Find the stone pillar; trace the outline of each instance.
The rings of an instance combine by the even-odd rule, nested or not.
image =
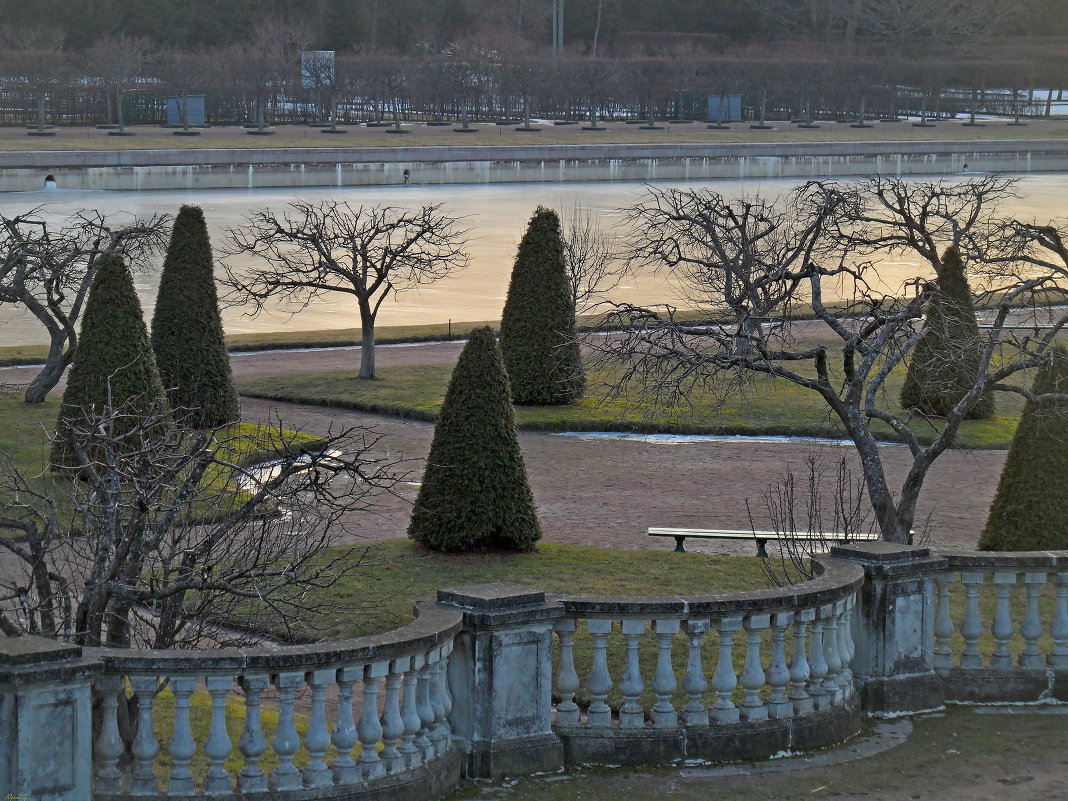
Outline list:
[[[37,637],[27,636],[16,638],[0,638],[0,787],[12,797],[57,801],[89,801],[92,796],[92,680],[103,669],[99,660],[83,658],[81,648]]]
[[[552,635],[554,624],[564,613],[560,605],[546,602],[544,593],[510,585],[484,584],[439,591],[438,603],[464,609],[464,629],[457,637],[447,672],[454,701],[449,720],[457,746],[467,752],[469,776],[489,778],[559,769],[563,763],[563,746],[551,729]]]
[[[944,701],[944,688],[935,671],[934,632],[937,593],[936,578],[948,565],[946,558],[931,555],[930,549],[878,541],[832,546],[831,556],[859,563],[865,569],[865,582],[852,618],[855,652],[852,668],[864,710],[870,713],[909,712],[941,706]]]

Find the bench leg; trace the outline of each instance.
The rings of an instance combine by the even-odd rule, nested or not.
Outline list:
[[[685,538],[684,536],[675,536],[676,545],[675,550],[676,553],[685,553],[684,545],[683,545]]]
[[[756,538],[757,546],[757,556],[763,558],[767,558],[768,554],[766,548],[767,539]]]

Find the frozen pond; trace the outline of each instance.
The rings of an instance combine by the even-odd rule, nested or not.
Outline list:
[[[298,193],[277,189],[138,192],[128,191],[95,192],[59,190],[0,194],[0,211],[11,216],[42,205],[47,218],[62,218],[83,209],[97,209],[108,216],[174,214],[183,203],[199,204],[204,210],[215,245],[222,242],[225,230],[240,223],[248,211],[266,207],[279,208],[295,197],[313,201],[329,197],[359,205],[391,205],[412,207],[441,202],[471,229],[469,248],[471,266],[458,276],[395,297],[384,304],[379,316],[379,325],[417,324],[500,319],[517,243],[537,203],[563,208],[578,203],[600,210],[607,228],[615,223],[615,210],[630,203],[645,190],[638,181],[558,184],[516,184],[298,189]],[[321,300],[295,315],[278,306],[254,319],[244,315],[240,309],[225,309],[224,320],[228,333],[333,329],[358,327],[358,312],[348,296]],[[1019,217],[1047,220],[1066,214],[1064,199],[1068,194],[1068,174],[1043,174],[1023,176],[1018,190],[1022,196],[1004,209]],[[640,275],[626,278],[612,294],[612,299],[645,303],[680,302],[680,296],[661,275]],[[0,307],[0,345],[46,342],[42,329],[33,317],[9,307]],[[709,186],[728,196],[786,193],[799,184],[795,179],[694,182],[688,186]],[[895,289],[918,272],[914,262],[884,263],[881,273],[884,284]],[[134,276],[146,315],[150,319],[158,279],[158,268]],[[661,181],[658,186],[684,185]]]

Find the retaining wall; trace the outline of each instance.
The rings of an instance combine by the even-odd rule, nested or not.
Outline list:
[[[742,144],[604,144],[576,145],[217,149],[171,150],[0,152],[0,191],[39,190],[48,174],[54,175],[60,188],[87,190],[235,189],[403,184],[406,171],[412,184],[482,184],[515,182],[630,181],[762,178],[805,178],[851,176],[876,173],[892,175],[961,173],[966,165],[971,172],[1043,172],[1068,170],[1068,140],[992,140],[984,141],[746,143]]]

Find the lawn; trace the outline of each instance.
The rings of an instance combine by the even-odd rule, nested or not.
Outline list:
[[[605,400],[608,377],[601,375],[589,376],[587,394],[573,405],[553,407],[516,407],[517,426],[529,430],[630,431],[705,434],[776,434],[796,436],[842,436],[841,426],[830,417],[819,395],[779,379],[759,378],[743,393],[731,397],[719,406],[712,391],[697,388],[689,396],[690,405],[668,408],[656,406],[637,396]],[[355,409],[375,413],[427,421],[436,420],[452,371],[451,365],[425,365],[382,369],[376,381],[359,381],[355,372],[289,375],[240,381],[239,392],[252,397]],[[963,422],[957,442],[959,448],[1002,449],[1009,446],[1023,405],[1018,396],[1002,394],[997,399],[997,415],[987,420]],[[896,401],[905,372],[899,369],[891,376],[888,391],[892,409],[900,411]],[[888,427],[876,422],[872,430],[889,441],[896,438]],[[914,428],[923,439],[933,438],[932,428],[918,424]]]
[[[53,395],[40,404],[25,404],[20,394],[0,392],[0,451],[12,460],[10,465],[29,478],[33,487],[48,493],[50,488],[57,496],[66,497],[67,493],[57,476],[49,472],[50,436],[58,415],[60,400]],[[220,449],[220,457],[236,464],[249,465],[267,460],[290,448],[313,448],[320,441],[317,437],[297,432],[278,431],[269,427],[242,423],[236,423],[219,430],[216,435],[225,442],[225,452]],[[205,480],[212,501],[212,509],[205,508],[205,516],[209,517],[218,511],[218,505],[239,502],[243,494],[233,491],[229,477],[221,468],[214,468],[206,475]]]

